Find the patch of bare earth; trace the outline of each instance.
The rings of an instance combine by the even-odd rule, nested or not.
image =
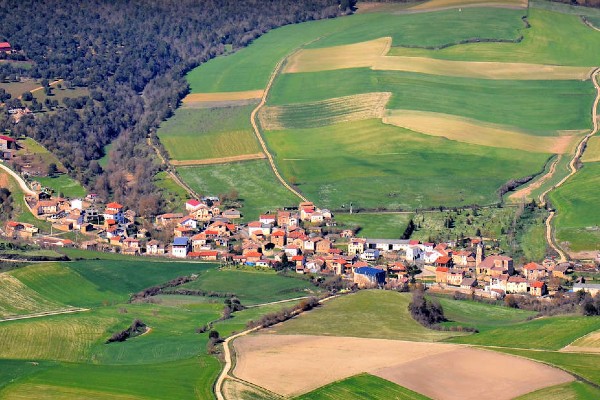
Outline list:
[[[176,160],[172,160],[169,162],[173,165],[178,166],[208,165],[213,164],[220,164],[252,160],[262,159],[266,158],[265,154],[261,152],[262,153],[240,155],[236,156],[225,157],[205,159],[199,160],[186,160],[182,161]]]
[[[559,155],[553,162],[550,167],[548,172],[541,177],[530,184],[516,191],[509,196],[509,199],[515,201],[521,201],[524,199],[530,199],[532,192],[540,187],[546,182],[553,177],[556,171],[556,165],[560,162],[562,155]]]
[[[237,339],[234,343],[237,354],[235,376],[285,396],[291,396],[305,393],[332,382],[364,372],[379,376],[415,391],[439,400],[476,399],[508,399],[549,386],[572,381],[573,377],[565,372],[539,363],[508,355],[451,344],[439,343],[424,343],[379,339],[290,335],[253,334]]]

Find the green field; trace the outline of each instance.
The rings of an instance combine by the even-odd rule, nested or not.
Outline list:
[[[297,205],[300,200],[279,183],[265,160],[192,167],[181,167],[177,169],[178,173],[196,192],[207,195],[217,195],[237,191],[239,195],[239,199],[243,205],[240,210],[246,221],[257,219],[260,214],[264,212],[286,206]]]
[[[323,400],[380,399],[387,398],[401,400],[425,400],[429,398],[381,378],[367,374],[361,374],[335,382],[317,389],[313,391],[297,397],[296,400]]]
[[[175,209],[180,208],[185,202],[189,197],[188,192],[174,181],[166,171],[162,171],[156,174],[154,184],[159,188],[163,189],[165,197],[169,206]]]
[[[481,121],[514,126],[525,130],[532,134],[547,135],[557,135],[556,130],[591,129],[589,113],[595,96],[595,90],[590,81],[545,81],[497,80],[451,77],[394,71],[374,71],[367,68],[353,68],[341,70],[279,75],[270,93],[268,105],[278,105],[309,102],[356,94],[376,92],[392,92],[392,97],[386,108],[436,112],[466,117]]]
[[[432,13],[404,15],[388,15],[380,13],[364,14],[330,20],[305,23],[300,25],[289,25],[270,32],[255,41],[249,46],[225,57],[219,57],[191,71],[187,76],[192,93],[239,91],[262,89],[266,86],[268,78],[278,61],[300,46],[319,39],[310,46],[315,47],[323,47],[372,39],[384,36],[392,36],[394,45],[438,46],[476,37],[489,38],[514,39],[518,37],[523,24],[520,18],[524,12],[520,10],[508,10],[464,9],[461,15],[455,11],[444,11]],[[435,31],[424,27],[436,26]]]
[[[558,211],[553,222],[556,229],[555,234],[558,242],[562,244],[571,251],[592,250],[600,250],[600,216],[599,201],[596,188],[600,181],[600,162],[585,163],[583,168],[556,190],[550,192],[549,197],[552,204]]]
[[[356,213],[352,214],[346,213],[338,213],[334,216],[339,229],[359,229],[356,235],[360,237],[379,238],[400,238],[404,232],[411,217],[409,214],[386,214]]]
[[[198,279],[181,287],[192,289],[210,290],[215,292],[235,294],[244,305],[249,305],[276,301],[293,298],[319,294],[320,290],[308,282],[294,278],[287,277],[279,275],[272,270],[253,272],[248,271],[208,270],[200,275]]]
[[[570,316],[559,316],[555,317],[546,317],[487,330],[472,336],[454,338],[450,340],[455,343],[528,349],[558,350],[583,336],[600,328],[600,318],[596,317]]]
[[[288,321],[274,328],[278,334],[298,334],[378,338],[417,341],[438,341],[462,334],[454,332],[441,332],[428,329],[413,320],[408,311],[408,305],[411,299],[411,294],[388,291],[368,290],[331,300],[318,309]]]
[[[157,133],[160,139],[172,159],[181,161],[234,156],[237,155],[258,153],[260,149],[250,124],[250,114],[256,105],[246,105],[248,106],[213,108],[209,109],[190,109],[182,108],[171,118],[163,123]]]
[[[61,194],[65,197],[70,198],[80,198],[85,196],[86,192],[85,188],[78,182],[69,176],[65,174],[61,174],[53,177],[36,177],[35,180],[39,181],[42,186],[50,188],[57,196]]]
[[[266,132],[266,138],[272,150],[281,173],[289,180],[294,179],[303,193],[321,206],[336,209],[353,202],[355,208],[371,208],[380,207],[411,210],[431,206],[454,206],[472,204],[490,204],[498,201],[496,190],[514,176],[526,176],[538,170],[548,156],[507,149],[483,147],[450,141],[444,138],[422,135],[401,128],[385,125],[376,119],[340,124],[324,128],[275,131]]]
[[[532,27],[522,31],[524,38],[520,43],[480,43],[459,45],[436,51],[417,49],[410,49],[398,47],[392,49],[390,55],[421,56],[454,60],[481,61],[520,62],[576,66],[600,66],[600,55],[594,50],[600,47],[600,32],[595,31],[584,25],[578,16],[558,13],[535,8],[529,8],[528,19]]]
[[[577,381],[569,383],[542,389],[519,397],[515,400],[564,400],[568,399],[579,400],[592,400],[600,398],[600,389],[594,387],[585,383]]]

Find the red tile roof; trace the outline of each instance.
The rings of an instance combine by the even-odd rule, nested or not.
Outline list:
[[[1,135],[0,136],[0,140],[3,140],[9,142],[15,142],[17,141],[13,138],[7,136]],[[0,48],[2,44],[0,42]]]
[[[543,282],[539,281],[535,281],[531,283],[530,286],[536,288],[544,288],[542,287],[546,284]]]
[[[435,271],[438,272],[448,272],[448,268],[446,267],[437,267]]]
[[[195,199],[191,199],[186,202],[186,205],[191,205],[189,206],[195,207],[203,203]]]
[[[123,208],[123,205],[120,204],[115,202],[111,202],[106,205],[106,208],[110,208],[119,209]]]
[[[292,257],[292,261],[302,261],[304,258],[305,257],[301,255],[297,255]]]
[[[437,264],[445,264],[449,263],[452,259],[451,257],[445,256],[441,256],[437,258],[435,262]]]

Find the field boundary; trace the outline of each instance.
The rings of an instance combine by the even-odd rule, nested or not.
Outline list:
[[[6,322],[18,320],[37,318],[58,315],[75,313],[88,311],[91,309],[83,308],[79,308],[72,308],[50,311],[28,314],[11,316],[7,317],[0,318],[0,322]]]
[[[221,164],[244,161],[257,160],[266,158],[265,154],[261,152],[262,153],[240,155],[236,156],[214,158],[195,160],[171,160],[170,163],[175,166],[193,166],[202,165]]]

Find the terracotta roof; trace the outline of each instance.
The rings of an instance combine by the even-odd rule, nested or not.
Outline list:
[[[448,268],[446,267],[437,267],[435,271],[438,272],[448,272]]]
[[[292,257],[292,261],[302,261],[304,258],[305,257],[301,255],[297,255]]]
[[[531,262],[523,266],[524,271],[525,270],[545,270],[545,268],[541,265],[538,264],[534,262]]]
[[[285,232],[281,231],[276,231],[272,233],[272,236],[275,236],[280,237],[285,236]]]
[[[420,244],[420,241],[418,240],[409,240],[409,245],[413,246],[416,245]]]
[[[191,199],[186,202],[186,205],[191,205],[189,206],[195,207],[203,203],[195,199]]]
[[[253,227],[251,228],[258,227],[262,227],[262,223],[259,221],[254,221],[249,223],[248,222],[248,227]]]
[[[445,264],[449,263],[452,259],[451,257],[445,256],[441,256],[436,259],[435,263],[440,264]]]
[[[107,208],[112,208],[119,209],[123,208],[123,205],[120,204],[115,202],[111,202],[106,205]]]
[[[243,256],[248,257],[257,257],[261,258],[262,257],[262,253],[256,252],[248,252]]]
[[[546,284],[543,282],[539,281],[535,281],[530,283],[530,286],[536,288],[544,288],[542,287]]]
[[[515,276],[511,276],[510,278],[509,276],[508,282],[515,283],[522,283],[526,282],[526,279],[521,277]]]

